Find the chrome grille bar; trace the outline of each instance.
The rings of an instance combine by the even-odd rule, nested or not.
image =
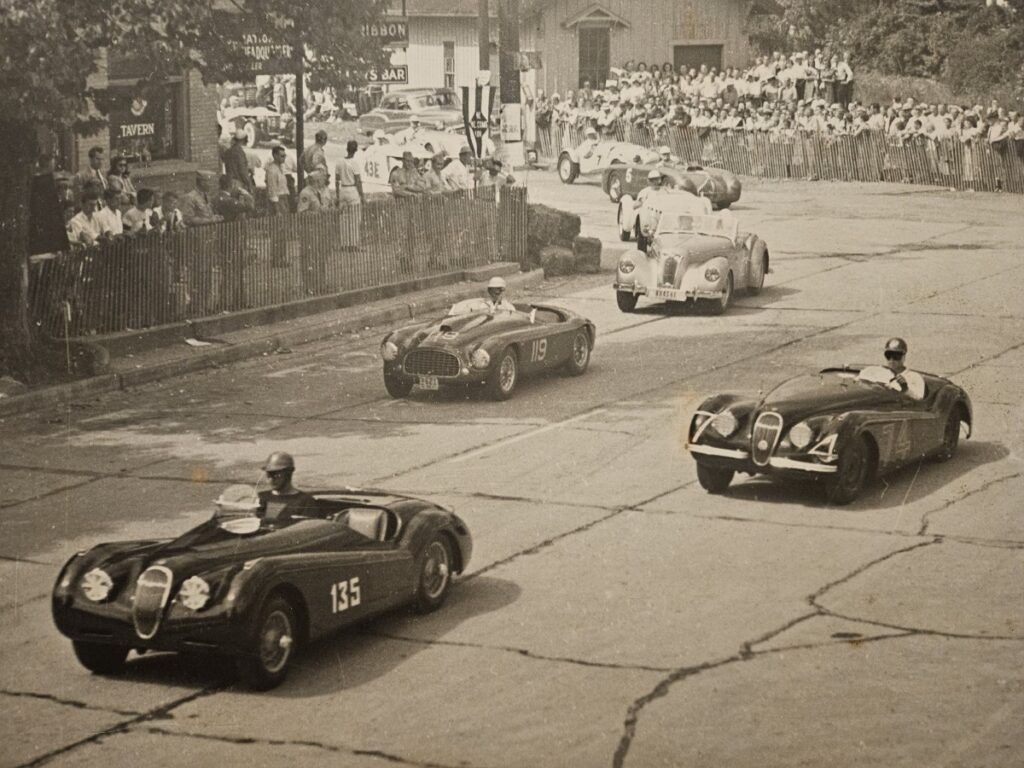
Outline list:
[[[783,419],[779,414],[772,412],[764,412],[758,416],[753,429],[751,444],[751,457],[755,465],[764,467],[768,464],[782,433]]]

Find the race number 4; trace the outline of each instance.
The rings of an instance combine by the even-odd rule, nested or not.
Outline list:
[[[544,360],[546,356],[547,346],[547,339],[534,340],[531,345],[530,356],[531,362],[540,362]]]
[[[358,576],[350,579],[332,584],[330,591],[330,597],[332,612],[336,614],[357,606],[361,603],[361,593]]]

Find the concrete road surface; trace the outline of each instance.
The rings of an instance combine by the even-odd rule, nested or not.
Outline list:
[[[383,329],[43,412],[9,418],[0,425],[0,620],[0,764],[71,766],[449,766],[522,768],[612,766],[964,766],[1021,766],[1024,762],[1024,416],[1020,402],[1024,369],[1024,224],[1020,198],[908,187],[748,181],[736,215],[770,244],[773,270],[760,297],[744,297],[722,318],[643,305],[635,315],[617,311],[608,274],[547,283],[542,297],[583,312],[598,324],[597,348],[587,375],[529,380],[507,404],[445,391],[391,401],[382,387],[377,350]],[[64,558],[99,541],[173,535],[207,518],[223,485],[256,481],[262,459],[277,448],[296,454],[299,486],[370,484],[428,496],[455,507],[475,536],[474,558],[442,610],[426,617],[395,613],[305,649],[283,687],[260,695],[238,688],[226,663],[147,653],[114,678],[95,677],[79,666],[49,617],[49,590]],[[742,477],[721,497],[702,492],[683,439],[689,415],[703,396],[725,390],[756,396],[792,374],[847,362],[879,360],[892,334],[909,340],[911,367],[947,375],[970,391],[976,429],[951,463],[925,462],[877,482],[849,507],[827,506],[819,488]],[[606,228],[614,210],[592,183],[563,188],[553,176],[532,173],[531,196],[582,212],[585,234]]]

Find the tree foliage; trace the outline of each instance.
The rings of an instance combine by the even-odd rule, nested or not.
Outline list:
[[[985,0],[776,0],[776,12],[758,17],[750,28],[752,42],[763,50],[787,50],[825,47],[850,51],[855,64],[885,73],[938,78],[960,92],[978,92],[988,86],[1021,86],[1024,63],[1024,0],[1007,0],[1001,5],[986,5]]]
[[[388,3],[381,0],[0,0],[0,136],[5,150],[0,156],[0,288],[0,373],[24,374],[36,338],[27,317],[27,247],[29,190],[40,134],[74,128],[87,133],[102,121],[106,103],[89,78],[102,66],[104,49],[130,57],[145,81],[157,83],[169,75],[197,69],[207,83],[252,78],[244,49],[240,46],[237,27],[244,19],[250,29],[274,32],[301,54],[313,87],[361,85],[370,67],[384,65],[389,54],[372,38],[361,36],[361,25],[379,19]]]

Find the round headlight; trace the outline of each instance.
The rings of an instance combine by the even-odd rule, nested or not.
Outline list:
[[[737,418],[729,410],[725,410],[716,416],[711,424],[711,428],[722,437],[728,437],[735,433],[739,425]]]
[[[715,282],[719,280],[721,276],[720,272],[717,268],[713,267],[708,267],[705,271],[704,276],[705,280],[709,282]]]
[[[385,341],[381,347],[381,354],[383,359],[387,361],[394,361],[398,356],[399,351],[397,345],[390,341]]]
[[[804,449],[810,444],[814,436],[814,430],[805,422],[800,422],[790,429],[789,434],[789,441],[796,449]]]
[[[108,596],[113,586],[113,582],[110,576],[106,572],[99,568],[93,568],[84,575],[81,582],[82,591],[88,599],[94,602],[99,602],[105,600]]]
[[[632,261],[626,260],[619,261],[618,270],[624,274],[629,274],[635,269],[635,265]]]
[[[488,367],[490,363],[490,355],[483,349],[476,349],[471,356],[471,362],[474,368],[483,369]]]
[[[183,582],[178,594],[178,598],[180,603],[190,610],[197,611],[203,608],[209,600],[210,596],[210,586],[205,580],[197,576],[193,576]]]

